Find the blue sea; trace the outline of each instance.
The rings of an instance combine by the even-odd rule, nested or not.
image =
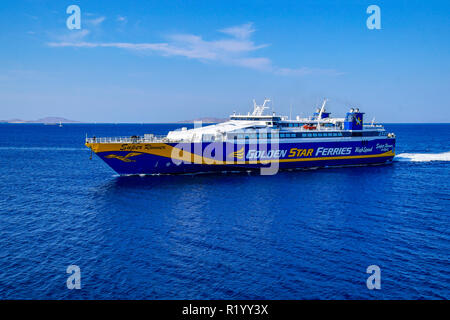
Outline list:
[[[397,134],[397,156],[392,164],[379,166],[336,168],[282,172],[274,176],[262,176],[257,173],[210,174],[166,176],[118,176],[96,156],[89,160],[90,152],[84,145],[85,136],[122,136],[149,133],[163,134],[184,124],[66,124],[62,127],[37,124],[0,124],[0,299],[450,299],[450,124],[387,124],[387,129]],[[81,290],[69,290],[66,285],[68,265],[78,265],[81,271]],[[368,290],[366,268],[375,264],[381,269],[381,290]]]

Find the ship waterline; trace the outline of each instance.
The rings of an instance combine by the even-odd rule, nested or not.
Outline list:
[[[132,146],[135,151],[123,151],[124,148],[128,148],[129,144],[114,144],[108,145],[96,143],[86,143],[93,151],[119,174],[161,174],[244,170],[257,169],[274,163],[279,164],[279,169],[286,169],[312,167],[334,166],[384,163],[391,160],[395,155],[393,150],[382,152],[360,153],[356,151],[358,143],[348,143],[356,146],[336,147],[336,142],[325,144],[321,143],[316,146],[311,144],[306,145],[296,144],[279,144],[279,149],[265,150],[255,150],[249,145],[241,147],[231,144],[227,147],[223,145],[210,146],[215,143],[198,145],[192,144],[136,144]],[[344,155],[338,154],[322,155],[321,150],[336,150],[345,149],[350,154]],[[237,151],[225,152],[235,146]],[[215,154],[211,155],[211,150],[216,150]],[[195,153],[194,149],[199,149],[199,153]],[[306,154],[300,150],[307,150]],[[244,151],[239,153],[239,149]]]

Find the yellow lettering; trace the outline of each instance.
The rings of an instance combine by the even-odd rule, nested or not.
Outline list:
[[[289,157],[294,157],[296,153],[295,150],[298,150],[296,148],[292,148],[291,150],[290,148],[290,152],[288,156]]]

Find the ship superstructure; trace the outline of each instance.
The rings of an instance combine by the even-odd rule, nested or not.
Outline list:
[[[159,174],[247,170],[266,168],[275,168],[275,173],[280,169],[387,163],[395,156],[395,134],[387,133],[383,125],[372,123],[364,123],[364,113],[357,108],[351,108],[344,118],[333,118],[326,110],[326,99],[311,117],[303,118],[298,116],[294,119],[272,113],[266,115],[267,103],[271,101],[266,99],[262,105],[254,104],[253,112],[244,115],[233,113],[227,122],[188,129],[184,127],[170,132],[165,136],[156,136],[152,134],[118,138],[86,138],[86,145],[90,148],[119,174]]]

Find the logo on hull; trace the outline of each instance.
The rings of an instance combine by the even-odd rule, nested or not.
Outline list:
[[[107,158],[112,159],[112,158],[120,160],[124,162],[135,162],[136,160],[129,159],[130,157],[134,157],[140,155],[141,155],[141,153],[131,152],[124,156],[123,156],[112,154],[105,156],[105,158]]]
[[[377,142],[376,149],[377,149],[383,152],[391,151],[393,149],[393,145],[387,143],[383,144],[378,144]]]
[[[244,147],[241,148],[241,149],[235,152],[229,154],[231,155],[228,156],[233,157],[239,159],[243,159],[244,157]]]

